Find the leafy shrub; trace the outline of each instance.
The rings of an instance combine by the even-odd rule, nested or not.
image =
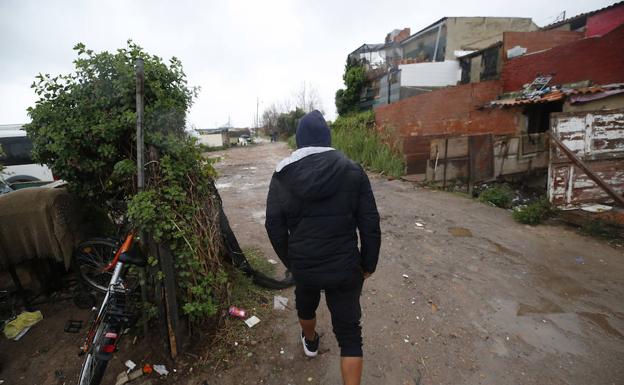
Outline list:
[[[396,138],[391,132],[379,133],[375,126],[375,118],[373,110],[339,117],[331,124],[332,132],[332,146],[340,150],[353,160],[374,171],[383,173],[390,176],[398,177],[404,175],[405,167],[403,156],[395,149],[400,147],[396,142]]]
[[[33,142],[33,155],[36,161],[50,165],[55,174],[67,181],[71,190],[81,198],[99,207],[114,210],[114,202],[125,201],[128,207],[127,214],[134,227],[168,246],[173,253],[176,272],[180,305],[193,321],[200,321],[215,314],[227,295],[227,275],[222,266],[223,244],[218,221],[221,203],[213,181],[215,172],[209,160],[203,159],[200,147],[185,132],[185,119],[196,90],[189,87],[180,61],[174,57],[166,64],[159,57],[148,54],[134,43],[128,41],[128,46],[113,52],[95,52],[78,43],[74,48],[78,55],[74,73],[54,77],[39,74],[32,86],[39,97],[34,107],[27,109],[32,120],[25,128]],[[135,61],[143,58],[145,73],[145,190],[136,193],[136,162]],[[156,281],[162,276],[157,262],[149,270],[151,281]]]
[[[482,191],[479,197],[479,201],[490,203],[498,207],[505,208],[509,208],[512,202],[514,196],[514,192],[509,186],[505,185],[494,185],[496,186],[491,186]]]
[[[546,198],[541,198],[540,200],[525,206],[521,206],[514,208],[512,215],[515,220],[521,223],[532,225],[535,225],[540,223],[555,213],[555,209],[550,204]]]

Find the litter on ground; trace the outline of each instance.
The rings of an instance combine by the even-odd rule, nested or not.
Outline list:
[[[4,333],[7,338],[12,339],[18,340],[34,325],[42,320],[43,318],[41,311],[29,312],[24,311],[20,314],[12,321],[6,324],[4,328]]]
[[[166,369],[165,365],[153,365],[153,369],[160,375],[168,375],[169,373],[170,372]]]
[[[244,321],[247,325],[250,328],[254,326],[260,322],[260,319],[256,316],[251,316],[251,317]]]
[[[125,366],[129,369],[127,371],[128,373],[133,370],[136,366],[136,365],[132,360],[128,360],[125,362]]]
[[[287,306],[288,302],[288,298],[280,296],[274,296],[274,310],[285,310],[285,309]]]

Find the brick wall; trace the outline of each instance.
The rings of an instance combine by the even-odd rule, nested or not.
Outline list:
[[[474,133],[500,133],[515,132],[515,121],[513,116],[501,110],[480,110],[476,108],[494,99],[501,94],[501,83],[497,81],[487,81],[444,88],[415,96],[387,105],[380,106],[376,110],[376,121],[379,126],[383,126],[396,130],[402,137],[432,135],[452,135]]]
[[[587,21],[587,25],[586,36],[589,37],[599,35],[603,35],[611,31],[624,23],[624,4],[604,11],[589,17]]]
[[[503,32],[503,47],[504,53],[503,58],[507,58],[506,54],[508,50],[516,46],[527,48],[527,53],[532,53],[572,42],[581,39],[585,35],[581,32],[558,30],[548,30],[544,31],[520,32]]]
[[[402,139],[408,174],[425,172],[426,166],[426,161],[429,157],[429,144],[432,139],[447,136],[459,136],[489,133],[498,134],[509,134],[517,132],[519,123],[518,112],[513,110],[493,109],[480,110],[478,107],[496,98],[502,91],[502,84],[498,81],[488,81],[444,88],[408,98],[388,105],[381,106],[376,109],[376,122],[379,128],[396,131]]]
[[[543,52],[518,57],[507,61],[503,67],[501,78],[504,92],[519,90],[524,84],[529,83],[539,74],[555,74],[550,84],[561,84],[585,80],[590,80],[597,84],[604,84],[624,82],[624,50],[621,45],[624,40],[624,25],[601,37],[592,37],[579,40],[563,45],[555,47]]]

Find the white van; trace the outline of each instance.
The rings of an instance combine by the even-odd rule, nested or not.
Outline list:
[[[53,181],[54,178],[51,170],[45,165],[34,163],[31,156],[32,146],[32,142],[27,136],[21,125],[0,125],[0,142],[3,152],[0,156],[0,162],[5,168],[0,174],[0,178],[5,180],[8,183],[24,182],[43,181]]]

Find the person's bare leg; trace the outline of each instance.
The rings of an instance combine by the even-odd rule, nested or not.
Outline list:
[[[309,320],[305,320],[299,319],[300,324],[302,328],[305,338],[309,341],[314,341],[315,339],[316,334],[315,330],[316,322],[316,318]]]
[[[363,365],[363,357],[341,357],[341,369],[343,380],[344,385],[360,385]]]

